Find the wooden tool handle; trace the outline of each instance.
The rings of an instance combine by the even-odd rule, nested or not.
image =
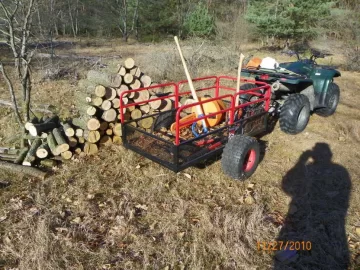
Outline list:
[[[242,53],[240,56],[238,71],[237,81],[236,92],[239,93],[240,91],[240,84],[241,74],[242,64],[245,57]],[[240,95],[237,95],[236,97],[235,106],[238,106],[240,97]]]
[[[199,100],[198,98],[190,75],[184,58],[182,52],[177,36],[175,36],[174,39],[176,43],[178,49],[182,62],[185,72],[189,85],[192,95],[193,99],[197,102],[199,102]],[[204,115],[202,108],[199,104],[198,106],[197,104],[196,109],[199,116]],[[203,119],[202,122],[204,129],[205,130],[207,130],[207,127],[205,119]]]

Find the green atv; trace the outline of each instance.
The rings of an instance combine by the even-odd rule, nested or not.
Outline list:
[[[332,115],[336,110],[339,101],[340,91],[338,85],[334,83],[334,78],[342,75],[334,67],[316,64],[316,59],[325,57],[331,54],[321,52],[312,49],[310,58],[300,58],[299,53],[291,51],[286,53],[291,56],[296,55],[298,61],[282,63],[272,69],[254,68],[256,69],[248,68],[242,69],[242,76],[254,78],[256,81],[269,83],[272,87],[272,106],[269,112],[279,117],[280,127],[283,132],[290,134],[297,134],[303,131],[307,126],[311,112],[313,112],[324,117]],[[245,84],[240,89],[247,90],[256,87],[254,84]],[[248,94],[240,97],[246,100],[256,99],[256,96],[252,96]]]

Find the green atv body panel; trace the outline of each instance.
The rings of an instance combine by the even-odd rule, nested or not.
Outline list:
[[[324,107],[329,84],[333,81],[333,78],[341,76],[340,72],[329,66],[313,64],[306,59],[294,62],[280,63],[278,69],[264,69],[260,68],[259,70],[243,69],[241,74],[245,77],[250,77],[256,80],[271,84],[277,81],[285,85],[289,85],[298,86],[296,92],[299,93],[308,86],[313,84],[315,95],[315,107]]]

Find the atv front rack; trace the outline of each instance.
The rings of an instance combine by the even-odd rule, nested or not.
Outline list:
[[[122,125],[123,142],[124,146],[176,172],[212,157],[220,153],[230,137],[235,134],[257,135],[266,129],[268,112],[270,106],[271,88],[268,84],[251,80],[243,79],[242,82],[255,84],[259,87],[237,93],[235,87],[237,78],[225,76],[210,76],[193,80],[198,97],[209,96],[206,100],[186,105],[179,104],[180,99],[191,94],[187,81],[172,83],[161,84],[135,90],[124,91],[120,95],[120,118]],[[174,108],[165,112],[155,111],[136,120],[125,120],[128,108],[145,105],[152,101],[170,99],[174,101]],[[175,127],[175,134],[164,130],[157,132],[149,129],[145,130],[137,125],[144,119],[161,117],[164,113],[173,112]],[[185,136],[182,128],[205,119],[209,119],[221,113],[225,118],[220,124],[209,129],[209,132],[201,134],[197,137],[193,136]],[[226,107],[215,113],[208,114],[186,122],[180,122],[182,115],[196,106],[214,101],[222,101]],[[129,104],[122,103],[123,97],[136,93],[140,95],[142,91],[150,91],[157,94],[157,98]],[[246,94],[256,96],[256,100],[240,104],[235,104],[236,96]]]

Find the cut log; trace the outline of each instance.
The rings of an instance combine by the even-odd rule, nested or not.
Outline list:
[[[43,142],[38,148],[36,151],[36,156],[41,159],[45,159],[44,158],[48,157],[50,150],[47,142]]]
[[[61,157],[65,160],[70,160],[73,155],[71,151],[66,151],[62,153],[61,152]]]
[[[102,119],[108,122],[114,122],[116,120],[117,114],[116,110],[112,109],[108,109],[110,110],[105,111],[102,116]]]
[[[134,122],[131,122],[128,124],[134,127],[137,127],[138,126],[136,122],[137,121],[132,121]]]
[[[139,94],[137,98],[134,99],[134,102],[137,103],[145,101],[148,101],[150,99],[150,95],[148,90],[142,90],[137,93]]]
[[[78,140],[79,144],[84,144],[85,142],[85,138],[83,137],[78,137]]]
[[[52,132],[50,132],[47,138],[47,142],[52,154],[55,156],[61,155],[60,154],[57,150],[57,144],[54,136]]]
[[[138,109],[136,109],[132,111],[131,114],[131,118],[134,120],[138,119],[142,117],[142,112]]]
[[[148,114],[150,111],[150,105],[146,104],[145,105],[141,105],[140,108],[140,109],[144,114]]]
[[[96,130],[100,128],[100,121],[98,120],[99,119],[94,118],[90,119],[87,123],[87,127],[89,131],[90,130],[91,131]]]
[[[130,88],[133,90],[137,90],[137,89],[141,88],[141,81],[137,79],[136,78],[133,82],[133,83],[130,84]]]
[[[119,136],[113,136],[112,140],[114,144],[119,145],[123,144],[122,143],[122,138]]]
[[[162,107],[165,107],[166,103],[167,105],[166,101],[162,100],[157,100],[153,101],[149,101],[149,105],[150,105],[152,109],[157,110]],[[151,98],[150,96],[150,100],[160,98],[156,96],[152,96]]]
[[[75,154],[80,155],[82,152],[81,148],[76,148],[74,151]]]
[[[185,100],[185,101],[183,105],[188,105],[192,104],[196,102],[194,99],[189,99]],[[190,107],[184,110],[183,111],[189,114],[192,113],[192,107]]]
[[[60,129],[59,128],[55,128],[54,130],[53,128],[53,134],[57,144],[56,151],[56,152],[61,153],[62,153],[69,150],[69,145],[66,141]]]
[[[112,129],[113,127],[114,129],[115,124],[116,123],[109,123],[108,127]]]
[[[128,93],[128,96],[126,96],[130,99],[135,99],[139,97],[139,93],[137,92],[132,92]]]
[[[116,136],[120,136],[121,138],[122,134],[122,125],[121,123],[117,123],[117,125],[116,123],[113,129],[113,134]]]
[[[25,129],[28,130],[29,130],[29,128],[35,124],[38,124],[39,123],[39,119],[36,117],[33,118],[28,122],[25,123]]]
[[[126,75],[125,73],[124,79],[124,83],[128,85],[131,85],[134,81],[134,76],[132,74],[128,73]]]
[[[33,162],[34,162],[36,158],[35,157],[36,151],[38,148],[42,143],[41,139],[35,139],[31,145],[31,146],[23,162],[22,161],[22,165],[27,166],[31,166]]]
[[[91,103],[92,102],[92,98],[88,96],[85,98],[86,103]]]
[[[98,131],[90,131],[88,136],[87,141],[91,143],[97,143],[100,139],[100,132]]]
[[[68,137],[68,143],[71,148],[72,146],[72,148],[77,146],[78,142],[78,140],[74,137]]]
[[[129,70],[134,68],[135,64],[135,61],[131,58],[127,58],[124,62],[124,67]]]
[[[151,117],[146,117],[148,118],[141,119],[139,122],[139,126],[146,129],[150,129],[154,121],[155,120]]]
[[[105,87],[120,87],[120,86],[122,82],[122,77],[118,74],[111,74],[97,71],[93,70],[90,70],[87,75],[87,79],[92,82],[102,85]]]
[[[139,78],[140,78],[142,73],[141,72],[140,68],[135,66],[135,67],[130,70],[129,69],[129,73],[133,75],[134,77]]]
[[[105,96],[106,92],[106,87],[105,87],[102,85],[97,85],[95,89],[95,94],[96,96],[101,98]]]
[[[110,101],[114,99],[117,95],[117,91],[113,88],[106,88],[106,93],[104,97],[106,100],[110,100]]]
[[[84,132],[84,130],[82,129],[76,129],[75,136],[78,137],[78,138],[83,136]]]
[[[105,131],[106,135],[111,136],[113,135],[113,129],[108,129]]]
[[[44,159],[40,161],[40,164],[45,167],[52,168],[57,166],[57,161],[52,159]]]
[[[20,152],[14,162],[16,164],[22,164],[22,163],[24,160],[29,150],[28,148],[24,148],[20,150]]]
[[[96,115],[98,111],[96,107],[92,106],[89,106],[86,112],[87,114],[87,115],[91,116],[95,116]]]
[[[64,131],[66,136],[71,137],[75,135],[75,131],[73,127],[69,124],[71,123],[66,123],[63,125],[63,129]]]
[[[151,77],[147,76],[148,75],[144,75],[142,76],[141,76],[140,80],[143,86],[144,87],[148,87],[150,86],[152,82]]]
[[[109,110],[110,108],[111,110],[112,105],[111,101],[107,100],[104,100],[101,106],[101,108],[105,111]]]
[[[112,100],[112,108],[116,109],[120,108],[120,99],[118,98],[116,98]],[[126,99],[128,98],[123,98],[123,100]]]
[[[160,111],[162,112],[167,111],[172,109],[173,105],[172,100],[171,100],[167,98],[168,99],[163,100],[166,102],[165,106],[161,107],[160,106]]]
[[[42,133],[40,137],[43,139],[46,139],[48,135],[47,133]]]
[[[93,143],[86,142],[84,146],[84,153],[87,155],[94,155],[98,153],[98,148],[96,144],[91,144]]]
[[[132,106],[127,107],[127,111],[130,112],[131,112],[136,109],[136,106],[134,105],[130,105]],[[134,102],[129,102],[128,105],[132,103]]]
[[[127,85],[123,84],[119,87],[121,88],[118,88],[117,93],[120,98],[121,94],[121,93],[129,90],[129,87]],[[124,94],[123,97],[126,97],[127,95],[128,94]]]
[[[100,97],[96,97],[92,99],[92,104],[97,107],[101,106],[102,102],[103,104],[103,99]]]
[[[119,75],[124,76],[126,73],[126,68],[124,66],[120,66],[118,73]]]
[[[103,130],[103,131],[108,129],[109,123],[107,122],[101,122],[99,130]]]
[[[23,166],[11,163],[5,162],[1,162],[0,160],[0,169],[6,170],[15,173],[24,174],[39,178],[43,180],[44,180],[47,174],[46,172],[43,172],[35,168]]]
[[[106,135],[102,137],[99,143],[101,146],[107,146],[112,144],[112,140],[111,137],[110,137]]]
[[[82,90],[83,91],[76,91],[79,92],[83,93],[87,95],[88,95],[93,93],[97,85],[97,83],[92,82],[86,79],[80,79],[78,83],[78,88]]]
[[[8,160],[6,161],[10,160],[14,161],[17,157],[17,155],[15,154],[6,154],[0,153],[0,159],[4,160]]]
[[[34,124],[29,127],[29,133],[33,136],[37,136],[41,135],[42,132],[46,132],[55,128],[58,127],[58,124],[54,122],[50,121],[49,122],[45,122],[40,124]]]

